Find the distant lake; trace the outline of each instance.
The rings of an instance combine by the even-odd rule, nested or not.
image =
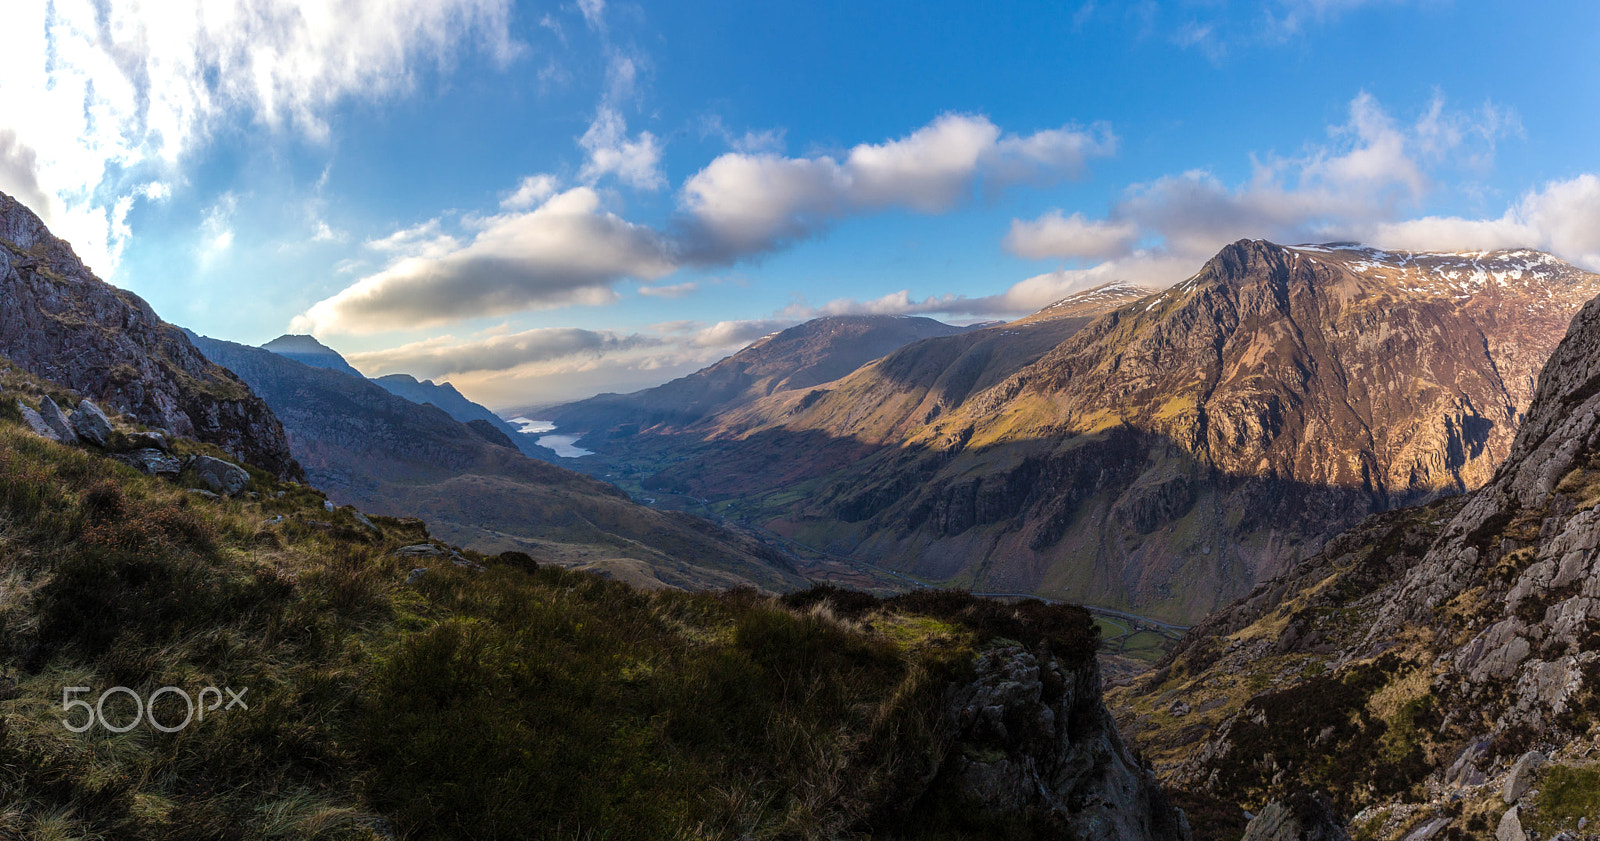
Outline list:
[[[509,423],[519,426],[519,433],[538,436],[535,442],[540,446],[553,450],[560,458],[576,458],[593,454],[591,451],[575,446],[575,442],[582,436],[573,434],[547,434],[557,428],[553,423],[541,420],[534,420],[523,417],[510,418]]]

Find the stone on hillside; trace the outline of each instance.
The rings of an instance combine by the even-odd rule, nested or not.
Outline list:
[[[427,568],[414,568],[409,573],[405,582],[406,585],[413,585],[423,577],[427,573]]]
[[[1529,751],[1520,757],[1505,780],[1502,797],[1504,803],[1513,804],[1531,788],[1539,772],[1550,760],[1539,751]]]
[[[77,435],[72,429],[68,419],[54,401],[48,396],[43,396],[41,400],[39,414],[43,420],[56,434],[56,440],[66,443],[76,443]]]
[[[176,475],[181,471],[181,465],[177,459],[154,448],[144,448],[130,453],[114,454],[112,458],[150,475]]]
[[[1514,806],[1504,814],[1497,827],[1495,837],[1497,841],[1527,841],[1527,836],[1520,823],[1519,808]]]
[[[103,448],[111,441],[112,427],[104,412],[93,402],[84,398],[69,418],[69,423],[74,432],[81,438]]]
[[[136,449],[156,449],[164,452],[169,449],[169,444],[165,435],[158,431],[137,432],[129,432],[126,437],[129,445]]]
[[[18,406],[25,424],[35,435],[55,441],[61,441],[60,435],[46,423],[38,412],[18,401]]]
[[[1285,801],[1273,801],[1249,822],[1242,841],[1349,841],[1350,837],[1327,801],[1316,795],[1301,793],[1292,796]]]
[[[213,490],[228,496],[234,495],[242,491],[249,481],[249,473],[242,468],[229,462],[209,456],[202,455],[195,458],[192,463],[196,476]]]

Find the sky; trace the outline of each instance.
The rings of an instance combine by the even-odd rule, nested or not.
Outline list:
[[[822,314],[918,314],[961,323],[1016,317],[1110,279],[1163,287],[1187,278],[1224,244],[1245,237],[1292,243],[1350,239],[1391,249],[1454,250],[1532,246],[1600,272],[1600,3],[1361,0],[1114,2],[623,2],[619,0],[14,0],[0,35],[0,189],[32,207],[102,278],[142,296],[167,320],[217,338],[259,345],[284,332],[311,332],[371,377],[398,372],[443,381],[497,410],[651,386],[708,365],[760,336]]]

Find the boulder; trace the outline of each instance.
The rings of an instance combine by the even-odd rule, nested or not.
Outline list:
[[[111,441],[112,427],[107,417],[97,405],[85,398],[80,403],[69,419],[70,428],[82,439],[103,448]]]
[[[1502,795],[1503,803],[1513,804],[1531,789],[1540,771],[1550,760],[1539,751],[1529,751],[1519,758],[1505,780]]]
[[[49,396],[43,396],[41,400],[39,414],[45,424],[56,433],[56,440],[65,443],[75,443],[78,439],[66,416]]]
[[[33,433],[41,437],[60,442],[63,441],[58,433],[46,423],[38,412],[18,401],[18,406],[25,424]]]
[[[249,481],[249,473],[235,464],[209,456],[202,455],[195,458],[191,464],[197,478],[216,492],[229,496],[235,495],[243,490]]]
[[[176,475],[181,471],[181,465],[177,459],[155,448],[144,448],[130,453],[114,454],[112,458],[150,475]]]
[[[1519,808],[1514,806],[1504,814],[1497,827],[1495,837],[1496,841],[1527,841],[1527,836],[1520,823]]]
[[[1349,841],[1350,836],[1326,799],[1315,794],[1299,793],[1285,800],[1271,802],[1249,822],[1242,841]]]

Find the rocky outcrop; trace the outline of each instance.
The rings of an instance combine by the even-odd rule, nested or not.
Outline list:
[[[209,456],[202,455],[194,458],[190,465],[197,479],[215,492],[228,496],[233,496],[243,491],[249,481],[249,473],[242,468],[229,462]]]
[[[1020,645],[1002,645],[980,655],[974,681],[951,691],[947,710],[954,743],[945,773],[954,792],[996,815],[1032,815],[1065,827],[1069,837],[1092,841],[1139,841],[1143,839],[1188,839],[1191,833],[1181,813],[1169,804],[1151,773],[1127,749],[1101,699],[1100,675],[1094,658],[1072,667],[1051,655],[1036,655]]]
[[[1169,783],[1250,807],[1284,790],[1326,787],[1365,835],[1377,839],[1425,839],[1446,832],[1516,839],[1578,827],[1582,798],[1542,798],[1543,775],[1565,779],[1569,792],[1594,788],[1593,754],[1600,736],[1600,298],[1585,304],[1541,373],[1534,400],[1505,460],[1485,487],[1463,497],[1387,513],[1330,542],[1329,550],[1259,588],[1192,632],[1150,681],[1118,698],[1137,744],[1163,753],[1162,771]],[[1178,692],[1216,711],[1197,733],[1178,738],[1195,724],[1167,725],[1144,713]],[[1237,701],[1243,686],[1264,687]]]
[[[51,235],[36,215],[11,198],[0,193],[0,354],[34,375],[58,383],[96,401],[101,406],[147,426],[158,427],[216,445],[281,477],[301,477],[281,425],[268,407],[238,379],[206,359],[179,329],[161,320],[141,298],[100,281],[78,259],[68,244]]]
[[[1311,794],[1301,794],[1284,801],[1273,801],[1249,822],[1242,841],[1349,841],[1350,836],[1326,800]]]

